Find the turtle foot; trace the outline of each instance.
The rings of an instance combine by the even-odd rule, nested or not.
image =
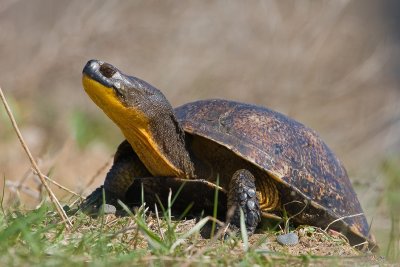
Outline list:
[[[100,186],[91,193],[79,206],[82,211],[87,214],[93,216],[98,215],[102,210],[106,214],[115,214],[116,210],[116,207],[118,207],[118,198],[113,194],[109,191],[105,190],[103,186]],[[103,191],[104,193],[105,201],[103,201]]]
[[[230,209],[234,209],[230,222],[232,225],[238,227],[240,230],[240,210],[244,211],[243,212],[246,229],[249,235],[253,234],[257,226],[261,220],[261,215],[259,201],[256,193],[255,178],[248,170],[242,169],[234,173],[229,185],[228,202],[228,212]]]

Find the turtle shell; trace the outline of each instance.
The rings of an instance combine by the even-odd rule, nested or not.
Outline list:
[[[230,101],[217,99],[213,100],[202,100],[186,104],[175,109],[177,118],[187,134],[205,138],[225,147],[241,158],[268,174],[255,179],[274,179],[280,185],[281,197],[286,197],[286,201],[297,200],[307,203],[307,208],[295,218],[301,223],[308,223],[322,227],[331,226],[343,232],[351,239],[353,244],[367,240],[371,244],[375,244],[373,237],[369,233],[369,227],[360,204],[354,191],[345,169],[336,156],[320,138],[316,132],[300,123],[282,114],[263,107]]]

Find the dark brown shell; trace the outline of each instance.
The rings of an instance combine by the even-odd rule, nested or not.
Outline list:
[[[351,217],[347,216],[363,213],[362,209],[344,168],[338,159],[314,131],[280,113],[262,107],[225,100],[205,100],[186,104],[175,109],[177,118],[186,132],[204,137],[226,147],[240,157],[257,166],[288,189],[295,192],[308,202],[313,209],[329,216],[332,220],[345,217],[342,221],[346,230],[358,236],[371,241],[368,224],[364,215]],[[311,220],[323,219],[317,216]]]

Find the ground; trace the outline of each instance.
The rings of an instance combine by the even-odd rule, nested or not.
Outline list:
[[[10,266],[100,266],[111,265],[115,266],[136,265],[177,266],[232,265],[251,266],[258,265],[323,266],[386,265],[390,265],[377,255],[353,248],[341,236],[334,232],[330,233],[314,227],[301,226],[294,230],[300,237],[300,243],[294,246],[282,246],[276,242],[276,236],[283,231],[259,232],[248,238],[239,236],[224,238],[203,239],[198,228],[206,222],[207,218],[201,220],[189,219],[177,220],[171,217],[168,209],[162,214],[147,211],[143,208],[135,210],[128,216],[103,215],[91,217],[79,211],[69,217],[73,226],[68,231],[59,220],[53,207],[45,203],[35,210],[27,211],[17,209],[0,214],[0,261]]]

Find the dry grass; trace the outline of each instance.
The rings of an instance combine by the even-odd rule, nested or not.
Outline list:
[[[138,210],[130,216],[124,217],[116,217],[112,215],[108,215],[91,218],[79,212],[70,217],[73,225],[72,230],[66,231],[64,226],[55,219],[55,212],[44,204],[33,211],[13,210],[0,214],[0,261],[8,266],[78,266],[137,265],[137,264],[170,266],[229,265],[253,266],[256,264],[264,266],[269,265],[303,265],[322,266],[331,265],[349,266],[371,264],[386,264],[382,260],[371,254],[367,255],[349,246],[346,241],[334,235],[330,235],[317,228],[309,227],[301,227],[296,230],[301,237],[298,245],[290,247],[281,246],[276,241],[276,232],[271,232],[253,235],[249,240],[245,251],[246,246],[240,238],[232,237],[225,240],[219,239],[203,239],[197,230],[193,231],[200,223],[193,220],[174,221],[169,219],[165,214],[157,216],[153,213],[143,213],[143,209]]]
[[[3,103],[12,125],[19,140],[24,150],[28,157],[33,169],[39,178],[42,184],[46,190],[49,196],[51,201],[54,205],[56,209],[63,221],[65,221],[67,227],[72,226],[67,216],[61,206],[61,205],[46,181],[46,177],[48,181],[50,179],[44,175],[39,168],[29,149],[24,140],[17,124],[10,108],[1,88],[0,86],[0,95],[2,103]]]

